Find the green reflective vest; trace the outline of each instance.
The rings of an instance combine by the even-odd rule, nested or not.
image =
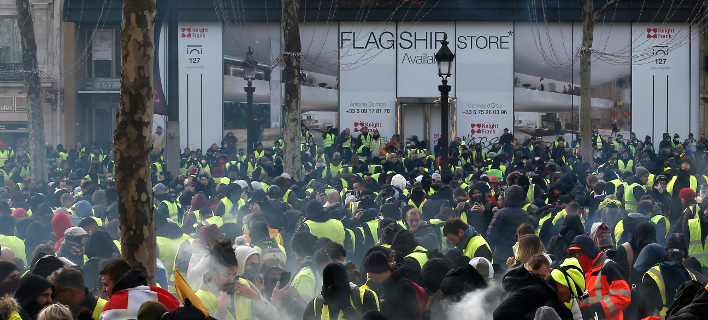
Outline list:
[[[251,300],[243,296],[235,294],[233,296],[233,302],[227,312],[226,318],[222,320],[256,320],[257,318],[251,314]],[[201,301],[211,314],[216,314],[218,306],[217,297],[211,292],[200,288],[196,293],[196,295]],[[237,280],[244,285],[249,286],[249,282],[241,277]],[[234,315],[231,313],[233,312],[237,313]]]
[[[472,238],[464,249],[463,254],[471,259],[475,258],[476,250],[482,246],[486,246],[487,248],[490,252],[492,251],[490,247],[484,238],[480,235],[479,235]]]
[[[306,220],[304,223],[309,227],[310,233],[320,238],[322,237],[326,237],[337,243],[342,244],[344,243],[345,235],[345,231],[341,221],[334,219],[330,219],[324,222],[317,222],[310,220]]]
[[[667,191],[672,195],[673,195],[675,182],[676,182],[678,177],[676,176],[671,179],[671,180],[667,185]],[[698,190],[697,178],[695,176],[691,176],[690,179],[690,188],[695,192],[699,191]]]
[[[705,240],[706,244],[708,244],[708,239],[703,239],[701,239],[701,232],[700,219],[691,219],[688,221],[689,229],[689,256],[695,257],[701,264],[702,267],[708,267],[708,245],[703,246],[703,240]]]
[[[660,310],[654,309],[655,311],[654,316],[665,317],[669,308],[673,303],[673,301],[667,301],[664,278],[661,272],[661,267],[657,264],[658,265],[653,266],[650,270],[645,273],[643,277],[649,277],[654,280],[660,292],[662,300],[662,305]],[[692,280],[696,280],[695,276],[692,272],[687,270]]]
[[[635,210],[637,206],[638,202],[638,198],[637,200],[634,195],[633,190],[636,186],[639,186],[646,191],[646,186],[641,185],[638,183],[634,183],[630,185],[625,189],[624,197],[625,203],[625,209],[628,210]]]

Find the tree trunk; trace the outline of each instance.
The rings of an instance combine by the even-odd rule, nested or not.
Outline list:
[[[300,123],[301,111],[300,100],[301,90],[299,82],[299,77],[301,70],[301,44],[298,17],[299,0],[282,0],[282,28],[284,40],[284,51],[283,55],[284,63],[283,71],[284,89],[284,105],[285,113],[283,121],[284,135],[284,171],[296,179],[301,179],[300,142]]]
[[[31,180],[32,183],[43,182],[47,182],[46,156],[44,128],[43,110],[41,96],[41,86],[37,58],[37,47],[35,39],[34,29],[32,16],[30,10],[29,0],[16,0],[16,4],[18,12],[18,17],[17,22],[21,37],[22,55],[22,61],[24,77],[24,82],[28,106],[29,156],[30,154]]]
[[[593,42],[593,38],[595,19],[594,15],[595,13],[592,0],[585,0],[583,7],[583,29],[582,40],[580,52],[580,81],[581,103],[579,120],[581,140],[581,151],[582,161],[594,165],[592,150],[591,105],[591,50]]]
[[[119,112],[114,137],[116,184],[121,233],[122,258],[132,266],[146,272],[150,284],[155,284],[156,264],[156,243],[153,213],[153,199],[149,157],[152,147],[153,93],[153,85],[154,28],[156,9],[156,0],[123,0],[123,16],[120,40],[121,46],[121,68]]]

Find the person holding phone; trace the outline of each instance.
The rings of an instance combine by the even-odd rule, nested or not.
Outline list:
[[[262,296],[254,284],[238,275],[238,262],[235,251],[229,239],[222,239],[210,246],[210,257],[211,261],[208,272],[204,274],[202,282],[196,294],[208,310],[217,319],[231,320],[240,319],[250,319],[254,317],[261,319],[278,319],[279,314],[270,302]]]

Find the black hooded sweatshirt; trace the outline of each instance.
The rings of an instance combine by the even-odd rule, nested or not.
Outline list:
[[[19,313],[23,320],[33,320],[37,319],[38,314],[44,306],[39,306],[36,301],[36,299],[41,293],[50,288],[54,289],[53,284],[44,278],[34,275],[27,275],[20,280],[17,290],[14,295],[15,298],[19,304],[21,309]]]
[[[444,206],[447,207],[451,207],[451,202],[453,198],[453,190],[448,186],[441,186],[432,196],[428,197],[422,209],[423,216],[423,220],[428,221],[436,216],[440,212],[440,208]]]
[[[526,197],[524,190],[521,186],[513,185],[507,189],[504,195],[504,203],[505,207],[497,211],[488,228],[488,242],[494,253],[494,258],[505,262],[508,257],[512,257],[514,253],[512,248],[516,241],[515,239],[516,231],[521,224],[530,222],[528,213],[520,207]]]
[[[406,268],[400,265],[396,265],[392,267],[391,274],[381,285],[383,291],[380,297],[382,301],[380,305],[381,311],[388,320],[404,320],[419,319],[417,300],[415,290],[412,283],[407,277]]]
[[[333,263],[326,266],[323,271],[323,284],[321,294],[317,297],[317,301],[322,303],[328,305],[330,319],[338,319],[341,310],[345,319],[358,319],[365,313],[371,310],[377,310],[377,304],[376,297],[372,291],[365,291],[363,299],[363,303],[361,303],[360,291],[358,287],[350,285],[347,276],[347,272],[343,265],[337,263]],[[311,300],[306,308],[303,317],[304,320],[313,320],[317,319],[315,312],[315,300]],[[351,303],[356,299],[360,300],[355,302],[355,307]],[[322,310],[317,311],[322,312]]]
[[[647,245],[652,243],[656,243],[656,230],[654,226],[651,222],[641,222],[631,229],[628,229],[629,226],[625,225],[625,233],[628,230],[634,230],[631,241],[628,241],[632,250],[633,261],[636,261],[637,258],[642,249]],[[629,273],[636,273],[629,264],[627,251],[620,243],[617,248],[614,260],[619,266],[625,279],[628,279],[628,283],[634,283],[641,282],[642,274],[635,275]]]
[[[460,301],[463,297],[467,293],[486,288],[487,284],[485,280],[474,267],[468,264],[465,267],[454,269],[448,272],[440,283],[440,288],[431,298],[428,306],[423,315],[422,319],[426,320],[431,319],[447,319],[449,315],[445,312],[448,310],[448,303],[455,303]]]
[[[584,233],[583,225],[580,216],[576,214],[569,214],[564,220],[560,233],[556,235],[551,239],[547,249],[547,251],[553,258],[552,268],[557,269],[564,260],[570,257],[566,251],[570,246],[570,244],[575,237]]]
[[[561,319],[566,320],[574,319],[571,311],[559,301],[556,286],[539,275],[526,270],[523,264],[519,264],[514,267],[509,269],[505,275],[502,284],[504,291],[509,294],[494,311],[493,320],[504,320],[533,319],[537,309],[543,306],[548,306],[554,308]]]

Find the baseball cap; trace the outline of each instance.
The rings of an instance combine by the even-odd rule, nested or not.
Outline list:
[[[79,227],[70,227],[64,232],[64,236],[67,237],[78,237],[87,236],[88,234],[83,228]]]
[[[153,188],[153,192],[164,191],[168,190],[167,189],[165,185],[161,183],[157,183]]]

